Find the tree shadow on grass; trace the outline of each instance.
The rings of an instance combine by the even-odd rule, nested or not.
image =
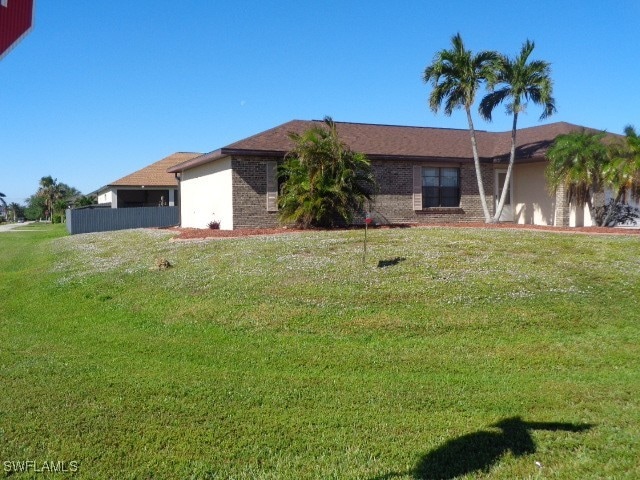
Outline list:
[[[582,432],[590,429],[594,425],[588,424],[577,424],[553,422],[525,422],[519,417],[512,417],[500,421],[491,427],[500,428],[501,432],[484,430],[465,435],[448,441],[441,446],[429,452],[422,457],[413,471],[401,473],[395,472],[379,477],[373,480],[389,480],[400,476],[411,475],[416,479],[451,479],[475,472],[487,472],[509,451],[515,456],[521,456],[535,453],[536,445],[529,431],[536,430]]]

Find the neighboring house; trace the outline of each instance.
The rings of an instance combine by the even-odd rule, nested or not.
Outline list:
[[[352,150],[364,153],[370,160],[379,184],[379,190],[372,208],[377,223],[403,223],[484,222],[468,130],[347,123],[336,122],[340,137]],[[300,133],[323,122],[294,120],[204,155],[194,157],[169,168],[168,172],[180,176],[181,227],[206,228],[210,220],[218,220],[222,229],[269,227],[278,226],[277,205],[278,182],[277,166],[293,145],[288,135],[292,132]],[[587,208],[567,204],[563,190],[548,192],[544,171],[547,163],[545,152],[557,136],[584,128],[579,126],[561,122],[518,130],[516,161],[510,185],[510,195],[501,217],[502,221],[526,224],[568,226],[587,226],[593,224]],[[495,211],[500,187],[504,184],[510,149],[511,132],[476,131],[486,198],[491,210]]]
[[[97,196],[99,205],[109,205],[113,208],[159,206],[179,206],[179,198],[178,183],[174,174],[168,173],[167,169],[201,155],[200,153],[188,153],[178,152],[163,159],[115,181],[94,192]]]

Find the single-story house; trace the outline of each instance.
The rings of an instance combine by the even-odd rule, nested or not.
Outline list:
[[[480,222],[484,220],[477,184],[469,133],[467,129],[457,129],[399,126],[336,122],[339,136],[352,150],[364,153],[370,160],[380,187],[372,209],[377,223],[403,223]],[[194,157],[168,168],[168,172],[179,177],[181,227],[204,228],[213,220],[219,220],[222,230],[278,226],[277,203],[278,187],[277,166],[292,147],[289,132],[300,133],[323,122],[294,120],[206,154]],[[502,221],[524,224],[567,226],[587,226],[593,224],[588,209],[581,205],[571,205],[566,202],[564,191],[549,192],[544,172],[547,162],[544,153],[558,135],[582,129],[580,126],[559,122],[518,130],[515,166],[510,184],[510,194],[501,217]],[[477,140],[487,204],[495,211],[500,187],[504,184],[510,149],[511,132],[491,132],[478,130]]]
[[[193,153],[179,152],[171,155],[102,187],[93,193],[97,195],[98,205],[109,205],[113,208],[141,207],[156,206],[179,206],[179,199],[178,183],[175,174],[166,172],[169,168],[200,156],[202,153]]]

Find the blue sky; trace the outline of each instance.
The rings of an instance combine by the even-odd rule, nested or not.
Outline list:
[[[177,151],[207,152],[292,119],[319,119],[329,114],[337,121],[466,128],[464,113],[458,111],[451,117],[433,114],[427,107],[428,89],[420,75],[437,50],[450,46],[450,36],[460,31],[468,48],[516,54],[527,37],[537,43],[532,57],[551,62],[558,113],[545,122],[564,121],[620,133],[626,124],[640,125],[638,30],[640,3],[636,0],[602,1],[438,1],[308,1],[114,0],[37,0],[36,29],[0,62],[0,190],[12,201],[21,202],[37,189],[39,178],[48,174],[87,193]],[[497,131],[510,130],[510,117],[497,110],[491,125],[476,117],[476,128]],[[540,110],[534,106],[518,121],[521,127],[537,125]]]

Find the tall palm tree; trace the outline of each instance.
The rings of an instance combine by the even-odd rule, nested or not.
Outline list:
[[[45,220],[52,215],[52,210],[54,198],[54,191],[58,181],[49,175],[41,178],[39,184],[39,188],[36,195],[43,198],[45,202],[45,206],[46,210],[45,215]]]
[[[492,91],[482,99],[479,110],[482,117],[489,121],[492,121],[492,112],[500,104],[506,101],[507,113],[513,115],[510,156],[505,181],[493,221],[498,223],[506,200],[515,159],[518,114],[524,112],[529,102],[542,106],[543,110],[539,120],[544,119],[556,112],[555,101],[553,97],[553,84],[551,78],[551,71],[549,62],[539,60],[529,61],[529,57],[535,46],[534,42],[527,40],[522,46],[520,53],[514,59],[501,55],[497,67],[496,76],[488,78],[488,88]]]
[[[52,219],[56,205],[56,201],[64,198],[66,193],[64,189],[66,184],[61,184],[51,176],[46,176],[41,178],[40,183],[40,187],[37,193],[37,195],[44,198],[46,207],[49,213],[49,219]]]
[[[605,132],[596,133],[584,130],[558,136],[547,152],[548,164],[545,172],[550,189],[554,190],[563,185],[568,202],[575,201],[579,205],[587,204],[592,218],[596,218],[592,198],[593,192],[600,190],[602,184],[603,170],[608,161],[608,149],[602,142]]]
[[[429,99],[429,104],[432,111],[436,114],[444,103],[444,114],[450,116],[455,109],[463,108],[466,113],[470,135],[476,175],[481,203],[486,222],[490,221],[491,217],[486,200],[479,159],[475,130],[471,113],[471,108],[475,101],[476,93],[482,83],[493,79],[495,66],[499,56],[495,51],[482,51],[475,55],[465,48],[461,35],[457,33],[452,39],[452,48],[448,50],[444,49],[436,53],[431,64],[424,71],[423,80],[433,86]]]
[[[354,214],[361,211],[366,200],[371,200],[374,193],[376,184],[369,160],[363,154],[353,151],[339,138],[336,125],[330,117],[326,117],[323,126],[315,126],[300,134],[293,133],[289,135],[294,143],[293,149],[287,154],[279,172],[281,183],[281,193],[278,198],[280,218],[286,222],[294,222],[303,227],[317,226],[328,227],[340,223],[350,223]]]

